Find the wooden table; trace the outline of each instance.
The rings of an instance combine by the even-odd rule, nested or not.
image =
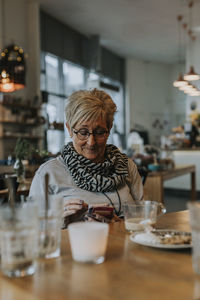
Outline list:
[[[151,172],[149,173],[144,186],[145,196],[149,200],[156,201],[164,203],[164,194],[163,185],[164,181],[177,177],[182,176],[186,174],[190,174],[191,182],[191,200],[196,200],[196,172],[195,165],[185,165],[183,166],[177,166],[173,169],[155,172]],[[179,188],[178,185],[177,188]]]
[[[32,178],[26,178],[23,183],[20,183],[19,186],[17,190],[17,194],[20,195],[28,196],[32,180]],[[8,196],[8,189],[6,188],[7,189],[0,190],[0,199],[1,197],[3,198],[7,198]]]
[[[125,231],[123,222],[110,225],[110,230],[106,260],[103,264],[97,265],[76,263],[72,260],[71,255],[68,238],[68,231],[63,229],[62,236],[62,248],[61,257],[49,260],[37,260],[37,272],[32,276],[24,278],[10,279],[0,275],[0,299],[19,300],[60,300],[62,299],[73,300],[155,300],[159,299],[166,300],[182,299],[180,300],[200,299],[200,279],[194,275],[192,267],[190,250],[164,250],[137,245],[129,240],[129,235]],[[167,214],[160,218],[156,226],[159,228],[169,228],[190,231],[188,223],[188,211]]]
[[[28,179],[27,177],[26,177],[24,182],[19,185],[17,192],[19,195],[23,195],[27,196],[29,193],[30,186],[34,175],[36,171],[39,167],[38,163],[37,165],[27,165],[25,169],[26,175],[29,175]],[[12,174],[16,173],[14,171],[13,165],[9,166],[0,166],[0,174]],[[6,189],[0,189],[0,198],[7,198],[8,196],[8,189],[4,188]]]

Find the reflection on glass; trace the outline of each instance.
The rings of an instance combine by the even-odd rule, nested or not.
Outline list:
[[[52,55],[47,55],[45,56],[46,68],[46,80],[47,84],[46,88],[48,92],[60,93],[59,92],[60,88],[59,87],[59,75],[58,60],[59,59]]]
[[[43,92],[44,91],[46,86],[46,82],[45,81],[46,77],[44,73],[41,73],[40,78],[40,88]]]
[[[64,86],[64,94],[67,95],[68,95],[75,91],[80,89],[84,89],[84,69],[82,68],[66,62],[63,63],[63,68]]]
[[[61,149],[64,145],[64,132],[59,130],[51,130],[51,129],[47,131],[47,143],[48,151],[52,153],[53,154],[57,154]]]

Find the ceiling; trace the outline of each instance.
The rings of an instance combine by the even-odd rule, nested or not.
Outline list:
[[[177,19],[177,15],[182,14],[187,22],[189,9],[188,8],[187,0],[58,0],[54,1],[50,0],[38,0],[43,10],[78,31],[88,36],[95,35],[100,35],[100,44],[124,57],[142,59],[148,61],[154,61],[168,63],[174,63],[178,61],[179,57],[178,51],[180,43],[180,38]],[[200,2],[196,0],[195,6],[192,10],[192,15],[194,27],[197,28],[199,15]],[[184,46],[184,39],[182,38],[181,46]],[[182,35],[188,36],[184,32]]]

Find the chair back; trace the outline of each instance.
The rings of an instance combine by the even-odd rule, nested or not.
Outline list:
[[[148,173],[148,169],[144,166],[140,166],[139,168],[138,166],[138,171],[142,179],[142,182],[144,186]]]

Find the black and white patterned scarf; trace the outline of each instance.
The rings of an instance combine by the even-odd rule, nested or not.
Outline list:
[[[62,157],[70,172],[70,173],[78,187],[88,191],[97,192],[108,192],[113,190],[125,184],[125,177],[128,176],[128,159],[126,155],[120,152],[116,146],[112,145],[106,145],[105,156],[105,161],[101,163],[95,163],[81,155],[78,154],[75,150],[71,142],[64,146],[61,152],[61,157]]]

